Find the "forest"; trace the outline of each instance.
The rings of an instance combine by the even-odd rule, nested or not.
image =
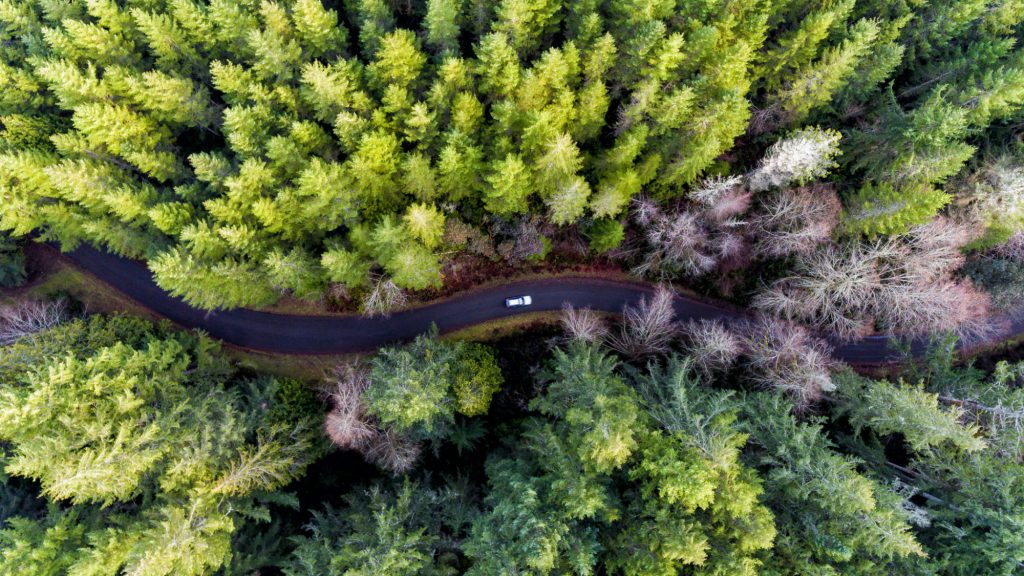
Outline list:
[[[661,295],[628,310],[622,321],[610,323],[587,309],[565,309],[561,327],[481,345],[424,334],[413,342],[340,364],[317,385],[259,374],[227,360],[218,345],[205,336],[126,316],[82,315],[66,300],[0,309],[0,441],[3,445],[0,502],[0,573],[28,575],[474,575],[869,575],[1020,574],[1024,557],[1024,362],[997,361],[983,368],[955,365],[950,339],[934,340],[927,359],[883,378],[869,378],[829,361],[820,341],[785,321],[765,320],[737,328],[672,318]]]
[[[906,233],[939,221],[946,251],[980,253],[1004,243],[1024,227],[1024,155],[1018,143],[1024,93],[1024,53],[1016,46],[1024,11],[1018,0],[959,0],[954,2],[741,0],[683,1],[431,0],[424,2],[285,0],[5,0],[0,3],[0,230],[15,239],[35,234],[68,250],[83,242],[146,261],[160,287],[200,308],[264,307],[286,297],[382,314],[473,271],[594,261],[647,278],[672,281],[819,327],[854,333],[954,329],[983,313],[1024,274],[1019,254],[979,257],[968,275],[959,273],[960,261],[926,270],[902,270],[903,253],[936,248],[904,240]],[[852,277],[856,284],[830,301],[793,305],[806,292],[837,292],[828,286]],[[918,312],[906,300],[929,304]]]
[[[1024,0],[0,0],[0,573],[33,576],[1024,576],[1024,361],[1017,341],[968,360],[957,349],[990,346],[1024,303]],[[568,305],[546,322],[491,338],[454,338],[437,331],[335,362],[312,378],[241,361],[237,350],[206,335],[128,311],[97,310],[71,292],[34,292],[47,273],[37,241],[69,251],[86,244],[144,264],[162,290],[209,313],[237,308],[381,316],[503,279],[587,271],[657,287],[615,316]],[[875,371],[848,366],[833,358],[833,346],[873,335],[891,336],[904,360]],[[671,302],[681,292],[751,312],[729,324],[678,317]],[[913,338],[927,343],[924,358],[911,358]]]

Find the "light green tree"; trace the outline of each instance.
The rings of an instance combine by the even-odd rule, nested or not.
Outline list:
[[[438,245],[444,232],[445,217],[434,205],[418,204],[411,204],[406,211],[403,220],[411,235],[428,248],[433,248]]]

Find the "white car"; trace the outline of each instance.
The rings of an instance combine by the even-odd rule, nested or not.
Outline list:
[[[532,304],[532,298],[528,295],[518,297],[514,298],[509,298],[505,299],[505,304],[507,308],[517,307],[524,306],[528,306]]]

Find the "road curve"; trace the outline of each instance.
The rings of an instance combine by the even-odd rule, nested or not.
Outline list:
[[[558,310],[566,303],[608,312],[620,312],[625,304],[633,304],[654,290],[646,284],[590,278],[562,278],[514,282],[457,296],[434,304],[396,313],[386,318],[365,318],[354,316],[311,316],[278,314],[244,309],[210,312],[201,311],[170,295],[157,286],[144,264],[83,245],[64,255],[76,264],[152,311],[186,328],[197,328],[229,344],[266,352],[301,354],[333,354],[368,351],[392,343],[408,340],[436,325],[442,333],[519,313]],[[833,356],[848,363],[862,365],[882,364],[899,359],[887,336],[872,336],[855,342],[835,345]],[[744,319],[746,315],[727,307],[680,296],[674,301],[677,318],[718,319],[728,323]],[[531,294],[534,303],[528,308],[509,309],[504,306],[505,297]],[[1024,332],[1024,324],[1016,322],[1002,328],[1001,337]],[[925,349],[925,342],[914,341],[911,349],[917,355]]]

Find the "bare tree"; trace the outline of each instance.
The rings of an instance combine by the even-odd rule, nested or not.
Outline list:
[[[385,430],[373,436],[367,443],[362,452],[367,461],[395,475],[403,474],[412,470],[418,460],[422,450],[421,445],[401,435],[389,430]]]
[[[925,224],[913,228],[905,235],[899,259],[888,263],[887,272],[894,275],[902,273],[907,276],[904,281],[914,283],[929,282],[948,277],[959,269],[966,260],[961,249],[978,236],[979,230],[966,221],[940,217]]]
[[[708,206],[712,206],[718,202],[722,195],[739,187],[742,183],[742,176],[731,176],[725,177],[719,176],[706,178],[698,185],[689,191],[689,197],[695,201]]]
[[[715,203],[707,206],[704,213],[711,222],[735,226],[738,222],[734,220],[747,212],[751,204],[752,195],[749,190],[742,188],[734,188],[720,195]]]
[[[949,331],[966,340],[972,340],[986,337],[996,330],[997,326],[990,321],[991,300],[988,295],[974,286],[969,280],[957,279],[943,279],[935,281],[884,285],[884,290],[879,294],[876,314],[879,325],[902,333],[915,334],[939,333]]]
[[[778,281],[755,297],[753,303],[755,309],[789,320],[797,320],[808,324],[818,330],[829,333],[841,340],[851,340],[871,332],[874,323],[872,314],[881,282],[876,263],[879,246],[863,246],[857,242],[841,247],[831,245],[797,260],[793,275]]]
[[[68,317],[67,301],[62,298],[50,301],[24,300],[0,307],[0,346],[4,346],[30,335],[53,328],[66,321]]]
[[[673,213],[666,213],[649,201],[643,200],[635,203],[634,218],[644,229],[644,237],[646,244],[641,262],[635,267],[634,272],[640,275],[658,276],[664,278],[682,274],[697,276],[703,275],[713,269],[717,263],[708,246],[709,234],[698,213],[683,210]]]
[[[375,436],[381,433],[377,426],[365,413],[365,407],[362,401],[362,394],[369,385],[369,374],[366,368],[354,362],[349,362],[338,365],[329,379],[326,394],[332,406],[325,419],[325,432],[332,442],[342,448],[362,451]]]
[[[788,189],[766,197],[750,220],[752,232],[756,239],[755,251],[758,256],[772,258],[786,256],[790,254],[807,254],[829,239],[839,220],[841,205],[838,197],[830,185],[816,184],[794,189]]]
[[[697,321],[691,320],[681,325],[681,331],[685,338],[685,350],[698,370],[707,377],[731,367],[743,351],[743,346],[740,338],[718,321],[706,320]]]
[[[382,427],[370,416],[366,414],[362,395],[370,383],[370,375],[366,367],[356,362],[348,362],[339,365],[328,380],[325,392],[332,406],[325,419],[324,430],[333,443],[341,448],[358,451],[369,462],[394,474],[406,473],[413,468],[422,450],[420,445],[391,430]]]
[[[739,229],[722,228],[711,239],[711,245],[718,263],[719,271],[726,271],[740,269],[749,264],[751,255],[750,245],[745,236]]]
[[[632,201],[631,216],[641,230],[642,245],[634,249],[640,256],[633,270],[635,274],[665,279],[686,276],[696,277],[704,275],[721,266],[734,267],[746,263],[749,249],[744,231],[747,224],[740,218],[749,208],[751,196],[748,190],[737,186],[738,178],[707,180],[690,194],[696,201],[683,208],[665,209],[648,199],[642,198]]]
[[[780,280],[754,298],[754,306],[763,311],[791,320],[797,320],[846,341],[867,334],[877,325],[888,332],[914,335],[953,330],[963,337],[978,337],[995,328],[988,320],[989,298],[969,281],[954,276],[964,259],[960,248],[974,237],[974,232],[962,223],[941,218],[916,228],[903,237],[870,243],[850,242],[841,247],[829,246],[798,259],[792,276]]]
[[[561,323],[568,337],[572,340],[591,342],[600,342],[608,333],[608,329],[601,317],[589,308],[576,309],[571,304],[565,303],[562,308]]]
[[[624,306],[622,324],[617,334],[613,334],[608,340],[609,346],[625,355],[635,358],[668,351],[671,343],[677,334],[676,326],[673,320],[675,314],[673,306],[674,293],[664,286],[659,286],[651,299],[642,298],[636,307]]]
[[[381,276],[377,278],[373,288],[365,295],[362,301],[363,315],[367,317],[388,316],[393,311],[406,305],[408,301],[406,293],[394,283],[391,278]]]
[[[821,340],[812,337],[804,327],[796,324],[766,317],[745,326],[743,343],[746,367],[753,382],[764,387],[778,390],[789,396],[800,410],[807,409],[826,393],[836,389],[829,372],[833,366],[828,345]]]

